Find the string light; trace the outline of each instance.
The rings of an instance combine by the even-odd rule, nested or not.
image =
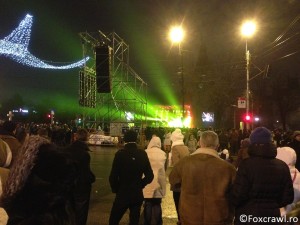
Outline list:
[[[6,37],[0,41],[0,55],[4,55],[10,58],[19,63],[29,66],[38,68],[53,69],[70,69],[78,67],[82,67],[89,59],[89,57],[85,57],[85,58],[79,61],[70,64],[57,66],[49,64],[42,60],[37,58],[28,51],[28,47],[30,39],[32,23],[33,23],[33,18],[31,15],[27,14],[25,18],[20,23],[18,27],[14,30]]]

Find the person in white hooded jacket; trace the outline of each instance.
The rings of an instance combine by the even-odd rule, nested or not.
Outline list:
[[[290,211],[294,209],[297,202],[300,201],[300,175],[299,171],[295,167],[297,157],[296,154],[295,150],[289,147],[281,147],[277,148],[277,154],[276,158],[281,160],[285,162],[288,166],[290,170],[291,176],[293,182],[294,194],[294,198],[293,203],[290,204],[280,210],[281,212],[281,216],[283,216],[290,212]]]
[[[147,154],[154,174],[154,178],[150,184],[146,185],[143,190],[144,200],[144,225],[149,225],[154,224],[152,220],[152,214],[156,225],[160,225],[164,222],[162,220],[162,216],[161,199],[165,196],[166,190],[166,184],[165,165],[167,157],[165,152],[161,148],[161,141],[159,137],[153,136],[148,145],[147,149],[145,150]]]
[[[188,148],[184,143],[184,136],[179,128],[177,128],[172,132],[171,139],[172,143],[171,150],[171,160],[172,166],[175,166],[179,161],[185,157],[190,155],[189,149]],[[175,184],[177,185],[171,185],[171,190],[173,193],[173,198],[178,218],[178,220],[177,224],[181,224],[180,220],[179,209],[179,205],[180,193],[181,189],[180,184]]]

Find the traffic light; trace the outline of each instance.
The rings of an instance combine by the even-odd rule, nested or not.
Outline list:
[[[54,116],[55,114],[53,110],[51,110],[51,112],[47,114],[47,119],[51,121],[50,122],[52,125],[54,122]]]
[[[245,114],[244,117],[243,121],[244,119],[244,121],[250,123],[248,122],[252,122],[252,115],[250,114]]]

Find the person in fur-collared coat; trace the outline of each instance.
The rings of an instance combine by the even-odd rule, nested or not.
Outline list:
[[[219,225],[231,225],[233,220],[234,212],[233,205],[230,204],[229,196],[235,177],[236,171],[233,165],[221,159],[218,154],[217,151],[219,144],[218,135],[212,131],[205,131],[201,134],[200,141],[200,147],[193,153],[189,156],[183,158],[175,165],[169,176],[170,185],[181,184],[181,192],[179,204],[180,221],[182,225],[206,225],[210,224]]]
[[[73,208],[70,201],[70,194],[76,179],[76,169],[74,165],[63,153],[58,151],[57,147],[44,138],[37,136],[30,136],[25,142],[20,151],[22,157],[18,157],[10,172],[0,200],[0,206],[5,209],[9,217],[7,225],[75,225],[75,220]]]

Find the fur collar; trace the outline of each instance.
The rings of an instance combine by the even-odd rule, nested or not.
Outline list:
[[[7,200],[11,198],[17,194],[24,186],[36,162],[39,150],[40,147],[44,144],[50,144],[49,140],[39,136],[30,136],[25,142],[19,152],[20,157],[17,158],[13,166],[10,171],[10,174],[6,183],[2,196],[2,200]]]
[[[198,148],[196,151],[191,154],[191,155],[200,154],[207,154],[217,158],[221,159],[218,154],[216,150],[207,148]]]

